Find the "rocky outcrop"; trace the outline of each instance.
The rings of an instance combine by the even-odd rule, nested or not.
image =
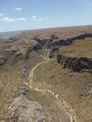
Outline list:
[[[73,41],[75,40],[78,40],[88,38],[92,38],[92,34],[90,33],[86,33],[88,34],[81,34],[81,35],[68,39]]]
[[[49,58],[57,57],[56,56],[59,50],[57,49],[59,48],[52,48],[49,53]]]
[[[85,57],[79,57],[81,58],[74,57],[70,57],[64,56],[60,54],[58,54],[57,57],[57,63],[64,65],[63,66],[63,68],[69,68],[73,70],[74,71],[80,71],[84,69],[92,70],[92,59],[89,59]]]
[[[39,43],[35,45],[32,49],[32,50],[37,51],[42,49],[42,47]]]
[[[29,91],[27,87],[21,87],[19,91],[18,95],[14,100],[10,106],[9,106],[7,115],[6,120],[6,121],[13,122],[42,122],[46,120],[47,114],[47,110],[37,102],[35,101],[31,101],[27,99],[27,95]]]
[[[72,42],[77,40],[89,38],[92,38],[92,34],[90,33],[85,33],[87,34],[82,34],[68,38],[64,38],[66,39],[62,38],[62,35],[60,38],[58,37],[55,38],[54,36],[56,36],[54,34],[48,38],[46,39],[38,37],[41,35],[38,36],[35,36],[33,39],[35,40],[43,46],[46,45],[49,47],[54,46],[63,46],[71,44]],[[52,36],[53,36],[53,37],[52,38]]]
[[[38,122],[45,121],[46,117],[46,112],[42,106],[38,103],[37,102],[28,100],[25,96],[22,95],[16,98],[15,99],[14,101],[9,108],[8,116],[9,117],[5,119],[8,121],[13,122]]]
[[[0,65],[3,65],[5,63],[6,59],[2,56],[0,56]]]
[[[4,51],[0,52],[0,67],[4,65],[14,53],[13,51]]]

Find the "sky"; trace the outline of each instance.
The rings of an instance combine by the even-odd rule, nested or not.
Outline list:
[[[0,32],[14,31],[19,30],[27,30],[44,28],[59,27],[75,26],[86,25],[92,25],[92,0],[0,0]]]

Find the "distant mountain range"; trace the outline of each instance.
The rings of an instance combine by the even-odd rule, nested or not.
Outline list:
[[[0,32],[0,37],[2,37],[5,36],[3,37],[8,36],[12,36],[16,34],[21,33],[20,31],[15,31],[13,32]]]
[[[20,31],[16,31],[4,32],[0,32],[0,37],[6,37],[9,36],[7,37],[12,36],[18,34],[22,33],[20,32],[26,32],[22,30]]]
[[[5,36],[3,37],[7,36],[11,36],[22,33],[23,32],[27,32],[34,31],[38,30],[36,31],[40,30],[38,31],[42,30],[55,29],[68,29],[79,28],[83,28],[81,27],[86,28],[92,28],[92,25],[86,25],[84,26],[78,26],[64,27],[59,27],[55,28],[57,27],[53,28],[55,27],[49,28],[38,29],[34,29],[30,30],[32,29],[28,30],[24,30],[16,31],[4,32],[0,32],[0,37],[2,37]]]

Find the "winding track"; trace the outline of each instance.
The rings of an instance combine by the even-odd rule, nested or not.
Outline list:
[[[68,103],[58,94],[49,89],[44,88],[46,89],[42,88],[36,88],[38,87],[33,88],[32,86],[34,75],[34,71],[41,65],[48,62],[49,60],[49,59],[41,55],[43,58],[45,60],[39,63],[34,67],[33,68],[30,73],[28,80],[30,83],[28,85],[30,88],[38,92],[47,94],[48,93],[54,97],[57,101],[59,103],[62,105],[64,106],[62,107],[64,107],[66,112],[68,115],[70,119],[70,122],[77,122],[75,112],[74,111]]]

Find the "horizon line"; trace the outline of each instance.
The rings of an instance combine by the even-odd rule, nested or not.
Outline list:
[[[30,31],[42,30],[49,29],[53,29],[64,28],[68,28],[81,27],[92,26],[92,25],[75,25],[71,26],[64,26],[58,27],[60,26],[54,27],[41,28],[29,29],[23,29],[17,30],[5,31],[1,31],[0,33],[6,33],[17,32]]]

